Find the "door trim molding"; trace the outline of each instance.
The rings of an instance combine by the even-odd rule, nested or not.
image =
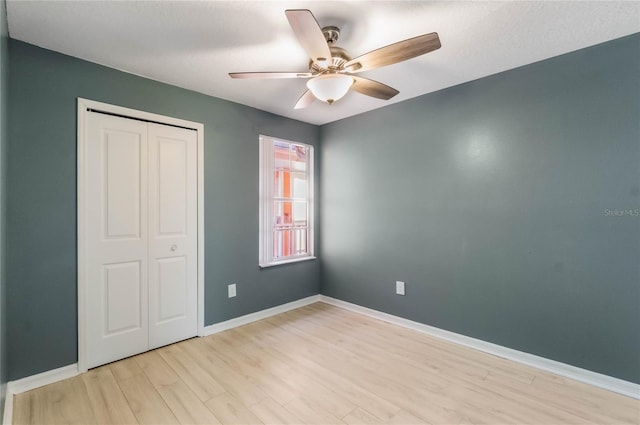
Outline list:
[[[204,124],[142,111],[90,100],[78,97],[77,102],[77,230],[77,274],[78,306],[78,369],[80,373],[87,370],[87,356],[86,320],[87,306],[86,275],[87,271],[86,264],[87,235],[85,231],[86,217],[85,181],[86,167],[85,159],[86,149],[85,133],[88,109],[119,115],[125,117],[192,129],[197,132],[197,252],[197,310],[198,336],[204,336],[204,189]]]

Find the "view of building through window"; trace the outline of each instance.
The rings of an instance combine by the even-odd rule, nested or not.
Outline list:
[[[261,229],[261,236],[269,240],[262,241],[261,245],[264,251],[261,255],[261,263],[270,263],[312,255],[311,214],[310,208],[312,197],[312,147],[304,144],[263,137],[261,139],[261,172],[263,199],[261,225],[269,225],[269,229]]]
[[[307,236],[308,230],[307,207],[307,147],[274,140],[274,217],[273,260],[307,253]]]

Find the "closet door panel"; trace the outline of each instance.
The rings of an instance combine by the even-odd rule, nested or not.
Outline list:
[[[151,264],[149,270],[150,348],[154,348],[197,335],[197,135],[196,131],[156,124],[149,124],[149,256]]]
[[[87,351],[88,367],[93,367],[144,351],[148,348],[148,263],[147,246],[148,242],[147,167],[147,123],[93,112],[88,114],[86,141],[86,174],[85,178],[87,202],[86,229],[88,262],[87,267]]]

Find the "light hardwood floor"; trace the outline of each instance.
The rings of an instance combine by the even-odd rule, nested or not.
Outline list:
[[[640,401],[557,376],[321,303],[296,310],[205,338],[195,338],[94,369],[83,375],[15,396],[14,424],[360,424],[501,424],[514,423],[531,424],[640,423]]]

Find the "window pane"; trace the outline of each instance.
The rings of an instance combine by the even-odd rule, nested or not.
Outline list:
[[[293,224],[292,209],[292,202],[284,202],[278,201],[274,203],[274,223],[276,227],[290,226]]]
[[[274,224],[276,228],[290,227],[295,226],[307,226],[307,206],[306,202],[275,201],[274,204]]]
[[[291,159],[291,166],[293,170],[298,171],[306,171],[307,152],[307,148],[305,146],[295,145],[290,145]]]
[[[273,248],[273,256],[274,260],[276,260],[288,256],[288,252],[290,251],[290,246],[289,242],[290,238],[289,235],[289,231],[275,231],[273,237],[273,241],[274,245]]]
[[[273,235],[273,256],[274,260],[281,258],[284,256],[284,232],[280,232],[276,231]]]
[[[279,197],[281,197],[283,192],[283,182],[282,173],[279,171],[275,171],[274,174],[274,196]]]
[[[292,173],[293,181],[293,191],[292,196],[296,198],[306,198],[307,192],[307,186],[306,175],[303,173]]]
[[[277,230],[273,232],[273,255],[275,260],[298,255],[303,255],[307,254],[307,250],[308,228],[296,228],[298,229],[286,230]]]
[[[283,169],[290,170],[290,157],[289,153],[290,149],[288,143],[274,141],[274,164],[277,169]]]
[[[294,255],[299,255],[307,253],[307,228],[299,228],[294,230],[293,239],[293,245]]]
[[[293,223],[298,226],[306,225],[307,213],[307,207],[306,203],[302,202],[293,203]]]
[[[274,173],[274,196],[279,197],[292,197],[291,188],[291,173],[287,171],[279,171],[277,169]]]

